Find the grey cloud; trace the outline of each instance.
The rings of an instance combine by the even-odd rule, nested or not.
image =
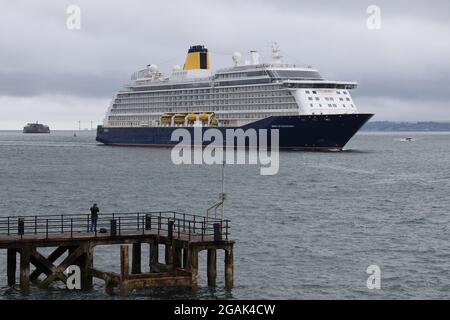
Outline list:
[[[129,76],[124,74],[110,73],[98,75],[92,74],[64,74],[60,73],[52,74],[42,74],[18,72],[16,73],[0,73],[0,95],[29,97],[47,94],[58,94],[89,97],[112,97],[114,91],[120,88],[124,83],[128,82]]]
[[[447,88],[450,78],[450,44],[447,40],[450,33],[450,23],[448,16],[450,1],[368,1],[364,0],[338,1],[257,0],[251,1],[180,1],[98,1],[76,0],[81,9],[81,30],[69,31],[66,27],[66,8],[73,1],[43,0],[38,2],[18,1],[2,3],[0,14],[0,95],[17,97],[50,94],[64,94],[82,98],[87,97],[109,98],[129,77],[132,72],[150,63],[158,63],[163,71],[169,71],[174,64],[182,65],[188,45],[205,44],[213,54],[212,63],[215,68],[231,65],[230,55],[234,51],[259,50],[264,57],[268,56],[270,41],[278,40],[287,62],[315,65],[328,79],[355,80],[361,84],[355,95],[361,97],[388,97],[394,99],[447,102],[450,98]],[[372,3],[381,7],[382,29],[370,32],[366,27],[366,7]]]

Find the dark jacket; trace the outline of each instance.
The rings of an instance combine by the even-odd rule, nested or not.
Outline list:
[[[98,215],[99,209],[97,206],[93,206],[90,208],[91,214],[91,219],[98,219]]]

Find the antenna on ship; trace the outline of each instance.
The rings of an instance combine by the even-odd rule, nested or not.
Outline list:
[[[208,222],[210,211],[214,210],[214,218],[217,219],[217,212],[220,207],[221,214],[220,212],[221,217],[221,221],[223,221],[224,217],[224,203],[226,198],[226,194],[224,191],[224,180],[225,160],[222,164],[221,179],[221,192],[219,195],[219,201],[212,206],[207,209],[206,212],[206,222]]]
[[[276,41],[272,43],[272,63],[275,64],[281,64],[281,58],[283,57],[280,50],[277,42]]]

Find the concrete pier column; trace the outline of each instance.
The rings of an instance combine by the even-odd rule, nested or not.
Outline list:
[[[141,243],[133,243],[132,248],[132,274],[140,274],[141,272]]]
[[[29,289],[30,279],[29,280],[30,272],[30,255],[31,251],[29,246],[25,246],[21,249],[20,260],[20,289],[24,291],[28,290]]]
[[[149,264],[150,272],[154,272],[155,270],[156,265],[158,264],[159,256],[159,250],[158,243],[156,242],[151,242],[149,245],[150,252],[149,255]]]
[[[173,265],[173,245],[170,243],[166,243],[165,246],[165,264],[169,266]]]
[[[82,290],[89,291],[87,290],[92,290],[93,286],[93,277],[91,273],[90,274],[90,269],[93,268],[94,260],[93,248],[89,245],[87,245],[85,253],[83,254],[79,264],[81,271],[81,286]]]
[[[185,248],[183,248],[182,251],[182,268],[185,269],[187,268],[188,252],[189,251]]]
[[[207,252],[207,270],[208,286],[214,287],[216,286],[217,272],[217,258],[216,249],[208,249]]]
[[[190,246],[188,252],[187,270],[191,272],[192,289],[193,288],[194,290],[197,286],[198,268],[198,248],[194,246]]]
[[[14,286],[16,283],[16,250],[14,249],[7,249],[7,278],[8,286]]]
[[[233,258],[233,247],[229,247],[229,248],[225,250],[225,285],[226,289],[231,289],[233,286],[233,271],[234,267]]]
[[[181,268],[182,266],[182,248],[178,247],[177,247],[172,251],[174,251],[173,264],[175,268]]]
[[[114,284],[115,286],[114,282],[109,279],[106,279],[105,282],[105,293],[109,295],[113,295],[114,291]]]
[[[128,296],[129,294],[129,288],[128,284],[129,274],[129,249],[128,245],[121,245],[120,248],[121,271],[120,276],[120,295],[123,296]]]

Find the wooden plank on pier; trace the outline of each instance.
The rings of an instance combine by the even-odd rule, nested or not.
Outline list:
[[[89,268],[88,272],[94,277],[107,281],[112,281],[117,283],[117,285],[120,281],[120,274],[113,272],[104,271],[100,269],[96,268]]]
[[[152,270],[150,271],[156,273],[167,272],[171,272],[173,270],[173,266],[160,263],[155,263],[157,264],[152,265]]]

